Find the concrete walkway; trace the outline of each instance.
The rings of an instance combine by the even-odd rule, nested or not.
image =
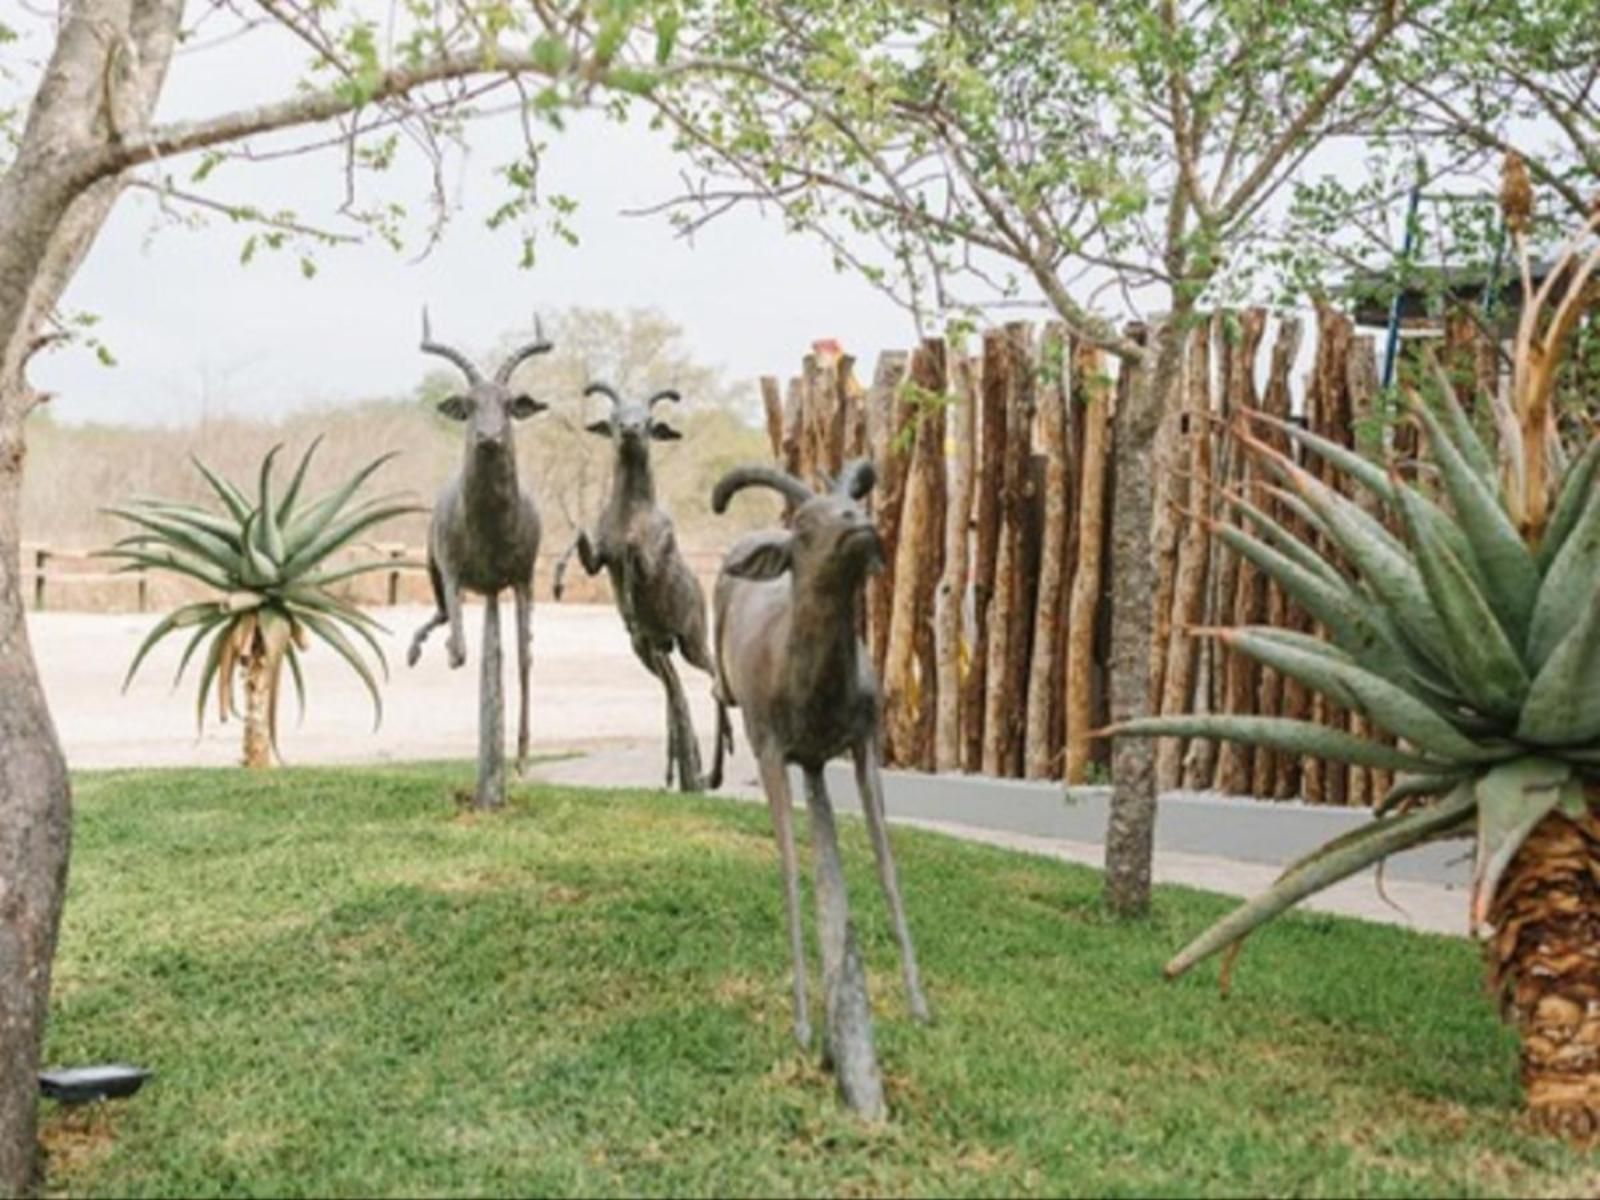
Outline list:
[[[886,808],[892,822],[1010,850],[1100,868],[1104,860],[1101,841],[1022,832],[1005,826],[1049,824],[1049,817],[1026,811],[1039,801],[1065,810],[1074,804],[1060,788],[964,777],[929,777],[894,771],[886,775]],[[1448,871],[1407,872],[1390,863],[1381,893],[1373,870],[1357,875],[1303,902],[1306,909],[1363,919],[1424,932],[1458,935],[1466,934],[1466,868],[1453,860]],[[1156,883],[1183,885],[1241,897],[1251,897],[1271,886],[1286,862],[1303,851],[1300,846],[1274,848],[1258,838],[1257,861],[1162,847],[1160,829],[1176,825],[1179,838],[1190,821],[1212,830],[1219,824],[1218,807],[1211,798],[1174,795],[1163,799],[1153,866]],[[531,774],[540,781],[573,786],[661,787],[665,761],[659,744],[640,741],[594,749],[580,756],[539,766]],[[762,800],[754,762],[743,748],[742,731],[721,794],[748,802]],[[829,790],[841,812],[860,812],[852,774],[845,763],[835,763],[828,770]],[[1220,808],[1239,810],[1258,824],[1288,815],[1282,806],[1233,800]],[[1103,789],[1087,789],[1090,821],[1103,806]],[[1310,846],[1321,840],[1326,830],[1313,830]],[[1447,878],[1422,879],[1405,876],[1423,873]]]
[[[227,764],[239,758],[239,724],[219,725],[211,713],[204,735],[195,734],[193,674],[177,692],[170,684],[184,639],[173,637],[152,653],[126,694],[121,679],[141,639],[157,619],[150,615],[33,613],[28,628],[69,763],[76,768]],[[535,615],[532,727],[535,750],[576,754],[535,772],[545,780],[578,785],[660,787],[664,776],[664,710],[659,686],[634,659],[615,612],[609,606],[543,605]],[[404,668],[404,645],[427,612],[415,607],[374,611],[392,632],[383,640],[395,675],[384,689],[385,721],[374,731],[370,702],[353,673],[323,649],[306,655],[308,710],[304,724],[294,723],[292,701],[285,697],[282,749],[294,763],[348,763],[472,757],[475,749],[478,608],[468,610],[469,666],[457,672],[445,667],[442,637],[437,634],[415,670]],[[890,819],[1018,851],[1099,866],[1108,797],[1105,789],[1081,789],[959,776],[926,776],[896,772],[885,779]],[[1367,818],[1360,812],[1192,795],[1165,796],[1157,828],[1156,879],[1242,896],[1254,895],[1270,884],[1285,862]],[[1465,931],[1464,869],[1458,844],[1420,850],[1391,860],[1386,890],[1401,912],[1384,902],[1368,872],[1308,901],[1306,907],[1429,931],[1459,934]],[[708,745],[713,716],[707,678],[686,668],[684,680],[702,746]],[[742,728],[725,791],[746,800],[760,797],[753,763],[743,749]],[[828,774],[840,810],[858,809],[851,773],[838,763]]]

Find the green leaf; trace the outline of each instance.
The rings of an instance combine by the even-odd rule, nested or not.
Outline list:
[[[1433,612],[1452,652],[1443,664],[1474,708],[1508,719],[1516,719],[1530,682],[1520,658],[1469,571],[1452,550],[1435,540],[1422,526],[1422,519],[1408,488],[1398,490],[1397,499],[1413,543],[1416,560]]]
[[[1546,572],[1534,610],[1527,641],[1527,660],[1534,669],[1540,669],[1560,641],[1567,635],[1594,594],[1595,581],[1600,578],[1600,488],[1591,490],[1584,508]]]
[[[1583,614],[1547,658],[1531,684],[1519,718],[1517,736],[1537,745],[1550,746],[1585,745],[1600,737],[1600,587],[1595,587]]]
[[[374,705],[375,715],[374,729],[378,728],[382,718],[382,701],[377,681],[355,647],[351,644],[334,622],[313,611],[302,609],[297,612],[297,617],[309,630],[328,644],[351,666],[366,687]]]
[[[1289,646],[1271,635],[1275,631],[1249,628],[1209,631],[1224,644],[1306,685],[1343,707],[1361,712],[1383,729],[1412,743],[1421,752],[1432,757],[1455,763],[1477,763],[1502,760],[1514,753],[1508,746],[1479,744],[1464,736],[1429,705],[1401,687],[1343,658],[1330,656],[1324,647]]]
[[[1322,725],[1286,718],[1227,715],[1198,714],[1138,718],[1102,730],[1095,736],[1168,736],[1236,741],[1298,755],[1323,758],[1382,769],[1439,774],[1448,772],[1453,764],[1414,754]]]
[[[1504,871],[1531,831],[1562,801],[1563,787],[1573,775],[1570,764],[1546,758],[1526,757],[1498,766],[1477,781],[1475,789],[1478,811],[1478,843],[1473,882],[1471,908],[1472,927],[1476,930],[1486,921],[1496,888]]]
[[[197,456],[191,456],[191,460],[222,501],[236,521],[242,524],[250,514],[250,505],[241,491],[230,482],[214,473]]]
[[[1500,501],[1496,492],[1474,469],[1427,407],[1417,404],[1413,410],[1427,428],[1431,450],[1477,568],[1476,577],[1484,583],[1487,600],[1506,636],[1518,647],[1524,643],[1541,582],[1537,564]],[[1413,492],[1414,508],[1420,510],[1420,497]]]
[[[284,495],[276,510],[276,521],[281,528],[287,525],[294,513],[294,507],[303,485],[311,460],[323,440],[323,435],[318,434],[308,445]]]
[[[161,619],[139,645],[122,683],[122,690],[126,692],[139,667],[150,651],[169,633],[177,629],[199,624],[218,610],[215,602],[205,601],[188,604],[175,610]]]
[[[1600,436],[1592,439],[1578,460],[1568,469],[1536,554],[1537,561],[1541,572],[1545,572],[1562,548],[1588,503],[1593,493],[1597,466],[1600,466]]]
[[[1328,887],[1385,858],[1450,830],[1468,817],[1477,801],[1473,788],[1465,783],[1439,802],[1392,817],[1376,818],[1371,824],[1344,835],[1290,866],[1269,890],[1233,912],[1200,935],[1169,962],[1164,969],[1169,978],[1176,977],[1213,954],[1236,943],[1302,899]]]

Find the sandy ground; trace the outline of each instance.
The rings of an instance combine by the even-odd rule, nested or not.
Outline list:
[[[171,684],[185,639],[180,630],[151,653],[126,693],[119,689],[136,646],[157,619],[152,615],[112,614],[30,613],[29,631],[68,760],[76,767],[227,764],[239,761],[240,723],[219,724],[213,701],[203,732],[197,734],[195,712],[197,661],[177,691]],[[445,630],[435,630],[416,668],[406,668],[403,654],[413,631],[428,615],[421,606],[371,610],[390,632],[382,641],[390,666],[382,724],[374,730],[372,703],[354,672],[325,645],[306,654],[307,712],[299,723],[291,685],[285,679],[280,734],[281,753],[294,764],[472,757],[475,752],[480,606],[467,609],[468,663],[457,671],[446,666]],[[664,738],[665,709],[660,686],[634,658],[614,609],[606,606],[544,604],[536,608],[530,732],[535,749],[545,753]],[[685,665],[681,670],[702,740],[708,743],[713,711],[709,677]],[[508,732],[515,732],[515,659],[508,645],[505,657]],[[502,626],[510,626],[510,604],[503,605]]]
[[[203,733],[196,735],[194,673],[175,691],[171,683],[184,640],[178,635],[151,653],[126,694],[119,689],[128,664],[155,616],[48,613],[29,614],[30,634],[68,760],[75,768],[231,764],[239,758],[240,724],[219,724],[213,707]],[[633,656],[615,611],[608,606],[543,604],[536,610],[531,722],[533,750],[573,756],[534,767],[534,779],[599,786],[659,786],[664,772],[664,704],[660,687]],[[295,763],[337,763],[473,757],[476,747],[477,652],[482,609],[468,609],[469,663],[454,672],[445,663],[443,631],[436,631],[416,669],[404,666],[404,649],[427,613],[421,606],[374,610],[390,631],[384,642],[391,668],[382,725],[374,731],[370,700],[354,673],[325,646],[306,656],[308,708],[304,723],[296,723],[292,695],[287,695],[280,740],[285,759]],[[1394,905],[1382,899],[1368,879],[1353,878],[1306,903],[1309,908],[1435,932],[1463,933],[1465,903],[1457,889],[1395,880],[1386,889]],[[1155,861],[1155,879],[1244,896],[1262,891],[1278,873],[1273,867],[1203,855],[1160,852]],[[1100,866],[1102,847],[1091,843],[1028,836],[982,828],[982,797],[975,796],[973,823],[907,821],[939,832],[1027,853]],[[707,764],[713,715],[709,678],[686,666],[681,668]],[[725,791],[744,800],[759,797],[753,764],[744,750],[741,728]],[[508,727],[515,722],[513,657],[507,656]]]

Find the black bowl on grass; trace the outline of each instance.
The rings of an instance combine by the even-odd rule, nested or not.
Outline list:
[[[80,1104],[98,1100],[127,1097],[136,1093],[153,1072],[144,1068],[122,1064],[108,1064],[41,1071],[38,1077],[41,1094],[66,1105]]]

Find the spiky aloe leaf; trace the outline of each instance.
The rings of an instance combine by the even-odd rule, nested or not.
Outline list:
[[[299,559],[306,544],[319,535],[325,527],[353,496],[371,475],[396,456],[399,452],[391,452],[381,456],[363,468],[342,485],[334,489],[296,514],[284,530],[286,558]]]
[[[1303,540],[1260,508],[1241,496],[1225,492],[1224,501],[1248,519],[1268,545],[1308,573],[1323,579],[1333,586],[1344,586],[1345,582],[1336,569],[1324,556],[1318,554]]]
[[[1477,801],[1472,786],[1464,784],[1436,803],[1397,816],[1380,818],[1331,842],[1289,867],[1273,886],[1202,933],[1167,964],[1164,973],[1170,978],[1180,975],[1209,956],[1236,943],[1302,899],[1348,877],[1385,858],[1448,831],[1468,819]]]
[[[294,514],[296,504],[314,454],[323,440],[323,435],[319,434],[308,445],[277,508],[275,516],[280,528],[286,527]]]
[[[1424,526],[1408,488],[1397,491],[1397,499],[1413,544],[1415,560],[1436,618],[1453,652],[1444,665],[1461,690],[1482,710],[1514,721],[1530,683],[1523,663],[1465,565],[1448,547],[1436,541]]]
[[[426,564],[415,560],[388,559],[360,563],[323,572],[319,572],[298,577],[295,582],[296,588],[326,588],[348,579],[373,572],[422,568]]]
[[[364,506],[344,520],[332,523],[291,555],[284,563],[284,575],[291,578],[326,559],[372,527],[397,517],[425,511],[422,507],[412,503],[386,505],[375,508]]]
[[[1148,717],[1122,722],[1097,732],[1095,736],[1174,736],[1237,741],[1297,755],[1323,758],[1364,766],[1400,771],[1442,773],[1449,770],[1452,764],[1367,740],[1324,725],[1287,718],[1204,714]]]
[[[1430,447],[1476,566],[1476,579],[1486,584],[1485,595],[1508,638],[1519,647],[1524,642],[1541,583],[1538,567],[1493,488],[1474,469],[1427,406],[1417,400],[1412,409],[1427,428]],[[1420,512],[1420,498],[1413,495],[1412,512]]]
[[[1436,381],[1436,413],[1432,413],[1443,426],[1453,447],[1469,468],[1499,499],[1498,472],[1495,462],[1459,401],[1455,387],[1430,346],[1424,346],[1423,355]]]
[[[285,557],[283,540],[271,491],[271,480],[274,461],[283,448],[281,443],[272,447],[264,458],[259,471],[258,486],[258,501],[255,511],[257,518],[256,530],[258,548],[275,564],[282,564]]]
[[[1434,775],[1404,775],[1392,785],[1374,808],[1375,815],[1382,816],[1406,801],[1431,796],[1443,796],[1474,777],[1472,771]]]
[[[206,703],[211,689],[216,680],[223,653],[232,635],[232,620],[219,624],[209,646],[206,657],[201,668],[200,685],[196,705],[197,728],[203,731],[204,725]]]
[[[181,551],[224,572],[232,570],[239,559],[238,552],[221,538],[181,521],[138,509],[109,507],[103,511],[146,529],[156,536],[158,542]]]
[[[374,729],[378,727],[382,718],[382,700],[377,681],[355,647],[348,640],[335,623],[315,611],[302,609],[296,615],[303,625],[329,645],[349,664],[366,687],[373,702],[375,713]]]
[[[1527,662],[1535,669],[1541,667],[1555,647],[1573,626],[1594,592],[1595,580],[1600,577],[1600,489],[1593,489],[1564,543],[1545,573],[1531,621],[1526,650]]]
[[[236,581],[222,570],[210,564],[185,558],[172,551],[159,552],[130,549],[113,549],[96,553],[96,557],[124,560],[125,566],[118,570],[153,569],[166,570],[191,578],[220,590],[229,590]]]
[[[1514,749],[1505,744],[1472,741],[1461,733],[1433,708],[1403,688],[1343,658],[1334,658],[1324,649],[1286,644],[1255,627],[1202,631],[1228,646],[1308,686],[1341,706],[1364,714],[1380,727],[1412,743],[1421,753],[1447,762],[1470,763],[1497,761],[1514,755]]]
[[[1471,919],[1474,930],[1487,919],[1488,911],[1501,875],[1534,827],[1562,801],[1564,785],[1573,777],[1570,764],[1551,759],[1529,756],[1496,766],[1476,781],[1474,789],[1478,812],[1478,841],[1471,902]]]
[[[248,500],[236,486],[207,467],[197,456],[191,455],[191,460],[237,522],[242,523],[251,511]]]
[[[299,651],[294,642],[291,633],[291,640],[285,651],[285,658],[295,687],[297,700],[297,720],[303,722],[306,704],[304,679],[299,660]]]
[[[202,601],[180,607],[161,619],[139,645],[123,681],[122,688],[124,693],[131,683],[139,667],[152,649],[168,634],[178,629],[200,624],[217,611],[217,604],[212,601]]]
[[[1600,464],[1600,436],[1591,440],[1577,461],[1573,464],[1564,478],[1557,500],[1537,550],[1536,557],[1541,573],[1546,571],[1565,543],[1593,494],[1597,468]]]
[[[1537,745],[1553,747],[1590,743],[1600,736],[1600,588],[1595,589],[1579,620],[1549,655],[1531,684],[1519,718],[1516,736]]]

